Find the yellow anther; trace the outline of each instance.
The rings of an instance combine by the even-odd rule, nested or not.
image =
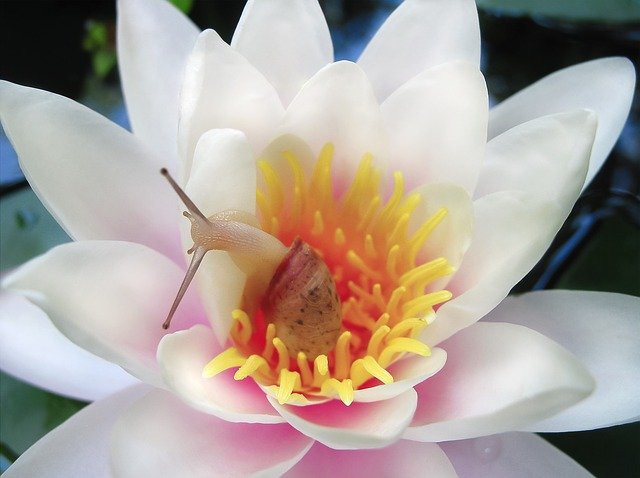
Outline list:
[[[276,329],[275,324],[269,323],[267,327],[265,335],[265,346],[262,355],[268,360],[270,360],[274,350],[273,344],[273,340],[276,335]]]
[[[270,200],[270,211],[273,215],[279,213],[282,209],[284,201],[281,183],[278,175],[269,162],[265,160],[259,160],[257,163],[258,168],[261,173],[265,183],[268,196]]]
[[[300,379],[298,372],[293,372],[287,369],[283,368],[280,372],[279,379],[279,386],[277,396],[278,403],[282,405],[286,403],[289,399],[293,392],[294,388],[301,388]]]
[[[409,240],[410,252],[409,256],[412,261],[415,261],[426,240],[433,231],[442,221],[448,213],[447,208],[440,208],[437,212],[426,221],[413,235]]]
[[[321,393],[329,396],[336,392],[345,405],[349,405],[353,402],[354,392],[352,380],[346,379],[340,381],[334,378],[331,378],[322,383],[321,389]]]
[[[237,340],[239,340],[242,345],[246,345],[252,335],[253,329],[250,318],[243,310],[239,309],[232,310],[232,317],[240,326]]]
[[[409,301],[402,306],[403,315],[406,317],[411,317],[422,316],[430,312],[433,306],[447,301],[451,299],[452,293],[446,289],[417,297]]]
[[[368,355],[363,358],[363,365],[367,372],[385,384],[393,383],[393,379],[392,375],[377,362],[374,357]]]
[[[359,358],[352,363],[350,371],[350,375],[354,388],[358,388],[372,377],[367,371],[364,367],[364,363],[363,359]]]
[[[387,306],[386,310],[390,315],[394,315],[401,299],[407,291],[406,287],[401,286],[394,289],[388,302],[387,301]]]
[[[238,369],[234,375],[234,380],[242,380],[247,377],[251,375],[255,372],[261,367],[268,366],[267,362],[263,357],[259,355],[254,354],[246,359],[245,363]]]
[[[381,343],[385,337],[391,330],[387,325],[383,325],[374,332],[369,342],[367,349],[367,355],[370,355],[374,357],[378,356]]]
[[[323,233],[324,231],[324,223],[322,214],[320,210],[316,210],[314,214],[314,219],[313,226],[310,232],[314,235],[319,235]]]
[[[401,240],[406,235],[406,231],[410,218],[410,213],[405,213],[399,218],[394,227],[389,237],[388,242],[391,243],[396,243]]]
[[[287,349],[285,345],[280,338],[276,337],[272,341],[273,345],[276,350],[278,354],[278,358],[277,371],[284,369],[289,367],[290,361],[289,354]]]
[[[412,338],[416,336],[419,331],[426,327],[427,323],[426,319],[418,318],[409,318],[401,321],[393,327],[389,333],[386,338],[387,342],[394,339],[398,337],[408,336]]]
[[[328,360],[326,355],[319,355],[314,361],[313,381],[313,385],[317,387],[321,386],[325,379],[330,378],[328,364]]]
[[[280,225],[279,220],[277,217],[273,216],[270,221],[270,231],[272,235],[276,235],[279,233],[280,229]]]
[[[345,244],[346,242],[346,237],[344,232],[342,228],[336,228],[334,234],[334,240],[335,244],[341,246]]]
[[[448,261],[444,258],[437,258],[412,269],[405,273],[399,278],[399,282],[404,286],[409,287],[419,282],[427,283],[439,277],[446,275],[450,268]]]
[[[429,347],[425,344],[415,339],[403,337],[399,337],[390,341],[380,354],[378,361],[381,367],[386,368],[390,365],[393,360],[395,355],[401,353],[411,353],[422,356],[428,356],[431,352]]]
[[[331,165],[334,152],[334,148],[332,144],[328,143],[321,150],[318,161],[316,162],[309,187],[309,200],[317,207],[323,207],[333,200],[332,182],[331,175]]]
[[[377,223],[382,227],[376,233],[383,234],[387,231],[381,229],[388,226],[389,219],[395,211],[402,199],[404,192],[404,180],[401,172],[396,172],[393,174],[394,184],[394,189],[391,196],[381,212]]]
[[[373,237],[369,234],[365,235],[364,246],[366,256],[370,259],[376,259],[378,254],[377,253],[374,242]]]
[[[302,384],[305,386],[311,385],[313,378],[313,374],[311,370],[305,352],[298,352],[297,357],[297,364],[300,371]]]
[[[382,200],[380,195],[375,195],[370,202],[364,214],[358,223],[357,228],[358,231],[368,230],[369,227],[373,220],[375,215],[381,204]]]
[[[242,366],[245,362],[247,360],[245,356],[240,353],[235,347],[230,347],[218,355],[205,365],[202,372],[202,378],[210,378],[228,369]]]
[[[400,247],[397,243],[389,249],[387,257],[386,266],[386,271],[389,276],[394,279],[397,277],[398,258],[400,253]]]
[[[345,331],[339,336],[335,349],[335,361],[334,374],[335,378],[340,379],[347,378],[351,361],[351,356],[349,348],[350,339],[352,335],[350,331]]]
[[[349,264],[358,269],[363,273],[372,278],[379,280],[382,278],[381,274],[377,271],[373,270],[370,266],[366,264],[358,254],[351,248],[347,253],[347,260]]]
[[[358,206],[361,204],[363,195],[366,195],[366,189],[371,183],[372,167],[373,157],[370,153],[366,153],[362,158],[351,185],[346,194],[343,203],[344,210],[359,210]]]
[[[375,303],[377,307],[381,310],[385,310],[386,306],[386,302],[382,294],[382,288],[381,284],[377,283],[373,285],[372,292],[372,296]]]
[[[388,324],[386,323],[388,323],[391,316],[387,313],[386,312],[382,314],[381,314],[379,318],[377,320],[375,324],[376,329]]]

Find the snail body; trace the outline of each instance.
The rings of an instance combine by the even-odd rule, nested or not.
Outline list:
[[[192,259],[163,327],[167,329],[178,306],[206,253],[211,250],[223,250],[228,252],[238,267],[247,274],[247,284],[251,285],[251,296],[261,296],[260,305],[268,322],[276,326],[276,334],[294,357],[301,351],[310,360],[333,349],[340,333],[341,323],[340,302],[332,275],[321,257],[307,244],[299,238],[295,239],[289,249],[276,238],[258,228],[255,216],[241,211],[225,211],[206,218],[203,214],[171,177],[164,168],[162,172],[189,210],[183,214],[192,222],[191,235],[195,245],[186,252],[192,255]]]

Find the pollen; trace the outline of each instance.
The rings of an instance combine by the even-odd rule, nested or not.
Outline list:
[[[413,214],[422,200],[419,194],[405,194],[403,174],[393,173],[393,189],[386,197],[381,190],[383,176],[369,153],[364,155],[350,185],[343,191],[334,190],[335,180],[332,176],[333,145],[325,144],[313,168],[306,169],[294,153],[285,150],[282,154],[290,174],[284,174],[266,160],[258,161],[258,170],[261,177],[256,195],[262,229],[288,245],[299,238],[313,248],[326,264],[336,284],[342,319],[340,332],[334,346],[328,353],[310,357],[304,352],[291,353],[279,337],[275,324],[267,322],[260,308],[250,315],[240,308],[234,311],[230,337],[232,346],[214,358],[204,368],[202,377],[210,377],[229,369],[236,369],[234,377],[238,381],[251,377],[282,404],[302,405],[329,398],[341,400],[345,405],[351,405],[357,390],[394,382],[391,365],[408,355],[429,356],[431,351],[420,339],[420,334],[434,315],[438,307],[453,297],[449,291],[435,288],[435,282],[454,271],[444,257],[428,257],[428,239],[448,213],[443,207],[417,227],[411,227]]]

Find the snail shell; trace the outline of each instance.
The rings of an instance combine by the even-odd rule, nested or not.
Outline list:
[[[286,346],[290,354],[295,357],[298,352],[304,352],[309,360],[314,360],[318,355],[325,354],[334,348],[341,331],[341,309],[335,283],[325,263],[313,249],[297,237],[272,277],[262,302],[262,307],[268,321],[276,325],[276,334]]]

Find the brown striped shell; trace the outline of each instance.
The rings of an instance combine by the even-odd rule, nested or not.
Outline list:
[[[314,360],[318,355],[326,354],[333,349],[341,332],[341,309],[335,283],[324,261],[311,247],[300,239],[296,238],[288,252],[278,267],[270,282],[262,302],[262,308],[268,321],[276,325],[276,335],[283,341],[292,357],[296,357],[299,352],[304,352],[308,360]]]

